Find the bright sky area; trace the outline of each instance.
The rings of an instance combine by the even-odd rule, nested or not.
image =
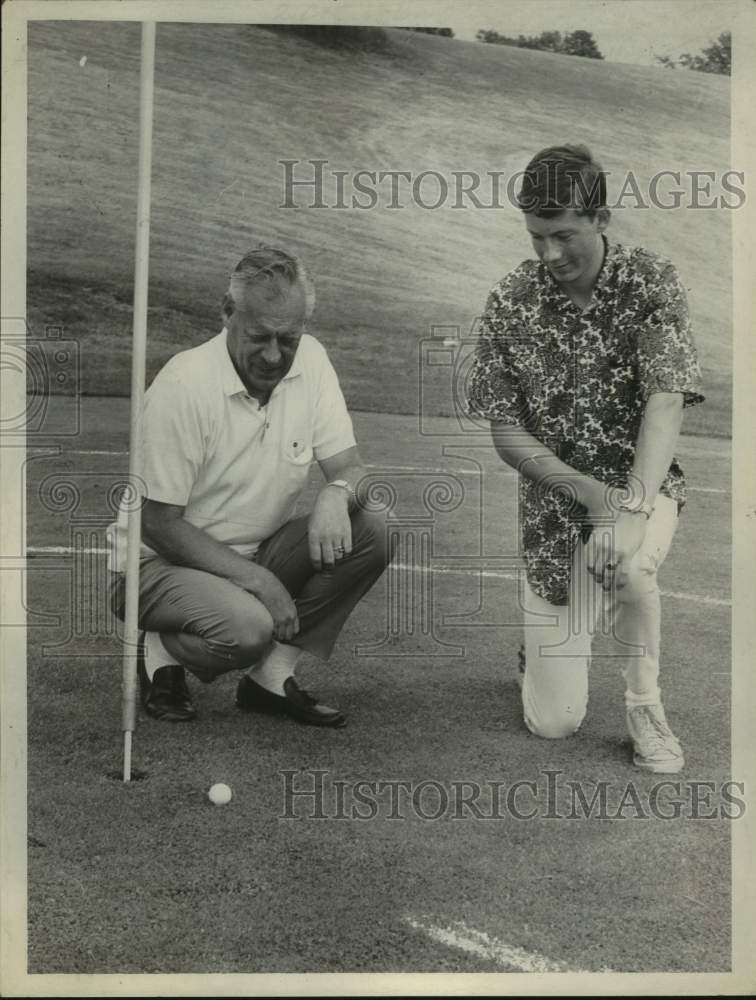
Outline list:
[[[716,39],[722,31],[732,30],[738,0],[470,0],[465,3],[440,4],[435,24],[451,27],[460,39],[474,39],[478,29],[492,29],[509,36],[540,34],[543,30],[558,30],[564,33],[579,29],[590,30],[605,60],[646,65],[655,64],[654,55],[669,55],[675,58],[684,52],[696,53]]]

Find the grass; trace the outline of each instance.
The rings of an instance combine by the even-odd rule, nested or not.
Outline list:
[[[160,24],[158,31],[155,109],[148,378],[177,350],[204,340],[218,330],[218,312],[228,273],[246,248],[257,239],[282,242],[301,254],[315,277],[319,300],[312,327],[331,353],[352,408],[403,413],[417,412],[417,345],[435,325],[456,326],[467,334],[494,281],[531,252],[517,211],[443,207],[431,212],[413,203],[399,211],[387,208],[388,181],[379,187],[384,200],[371,211],[308,208],[309,190],[294,193],[300,208],[284,208],[282,159],[298,160],[297,177],[307,176],[309,159],[328,159],[326,170],[434,170],[451,179],[453,171],[518,171],[537,146],[574,137],[591,145],[615,179],[631,168],[642,186],[657,170],[727,169],[729,152],[728,81],[706,75],[624,66],[387,29],[371,43],[335,45],[287,31],[248,26]],[[28,315],[36,334],[55,324],[79,342],[82,364],[80,390],[86,394],[127,395],[129,386],[138,110],[138,24],[38,22],[29,25],[29,116]],[[616,210],[611,231],[620,242],[644,244],[674,259],[687,288],[709,395],[709,405],[689,414],[687,431],[729,436],[731,388],[730,229],[727,211],[660,210]],[[323,196],[332,205],[337,196],[331,179]],[[546,66],[550,83],[548,99],[540,97]],[[438,401],[438,413],[451,412],[448,395]],[[431,200],[435,186],[422,191]]]
[[[136,734],[136,763],[148,777],[126,789],[105,775],[119,763],[117,647],[99,639],[97,654],[66,659],[30,650],[29,831],[35,841],[29,851],[30,971],[34,973],[496,971],[491,964],[432,945],[404,924],[407,914],[444,926],[454,919],[574,967],[628,971],[716,971],[729,967],[729,826],[726,821],[620,819],[559,822],[389,820],[385,811],[374,821],[284,820],[283,769],[297,771],[297,787],[308,784],[305,769],[326,769],[330,781],[403,780],[541,781],[543,768],[560,768],[569,781],[609,781],[613,809],[630,779],[646,797],[655,783],[652,776],[633,775],[622,733],[618,680],[607,662],[593,666],[591,711],[581,736],[557,747],[527,736],[518,717],[517,694],[500,641],[488,630],[454,630],[468,648],[465,663],[383,657],[359,663],[348,656],[351,643],[373,639],[383,611],[380,589],[360,607],[328,672],[314,678],[317,689],[350,712],[351,724],[342,732],[316,732],[279,720],[242,716],[232,707],[234,677],[195,692],[201,715],[196,725],[171,727],[143,719]],[[722,651],[713,620],[726,629],[724,609],[712,615],[676,615],[675,632],[667,632],[668,706],[690,754],[685,778],[719,782],[727,776],[726,748],[722,745],[723,687],[701,661],[683,668],[687,643],[694,642],[703,657]],[[62,609],[62,590],[32,571],[30,578],[33,605]],[[214,808],[204,794],[217,779],[230,783],[236,795],[228,808]],[[469,602],[469,586],[439,594],[444,605]],[[514,613],[510,590],[499,594],[506,614]]]
[[[407,917],[444,928],[455,921],[572,967],[626,971],[714,971],[728,969],[730,950],[730,825],[725,821],[637,819],[562,821],[390,820],[385,809],[374,821],[284,819],[283,770],[325,769],[332,780],[543,781],[543,769],[560,768],[566,781],[608,781],[614,807],[630,779],[646,797],[657,779],[633,771],[624,737],[620,677],[600,644],[592,669],[589,714],[579,736],[564,742],[537,741],[524,730],[513,675],[520,630],[516,587],[510,581],[486,580],[481,594],[475,576],[434,574],[434,606],[440,639],[465,647],[464,659],[432,656],[421,633],[402,635],[371,658],[353,656],[353,647],[379,641],[386,632],[385,578],[354,612],[327,669],[307,670],[303,680],[349,713],[350,724],[338,732],[314,731],[283,720],[242,715],[233,708],[234,675],[204,687],[192,681],[200,718],[189,726],[167,726],[142,717],[135,736],[134,765],[148,776],[126,789],[106,776],[120,765],[120,645],[108,612],[103,558],[30,560],[27,589],[30,629],[28,688],[29,967],[31,973],[498,971],[491,962],[437,945],[406,924]],[[438,436],[421,435],[412,417],[357,413],[356,432],[368,461],[390,470],[402,440],[402,466],[482,469],[482,485],[467,475],[463,504],[434,518],[434,557],[501,555],[515,535],[514,479],[487,448],[454,435],[450,421],[433,423]],[[664,598],[664,693],[668,714],[687,751],[682,783],[729,779],[729,607],[705,605],[668,596]],[[81,401],[81,434],[58,455],[39,455],[30,463],[27,514],[30,546],[102,545],[108,487],[125,472],[125,456],[66,454],[68,448],[121,451],[127,442],[127,399]],[[727,495],[693,493],[662,575],[662,590],[728,597],[730,538]],[[691,486],[721,489],[729,455],[698,454],[694,439],[686,438],[683,459]],[[428,476],[397,476],[400,514],[409,529]],[[204,797],[215,780],[231,784],[235,799],[220,810]],[[81,498],[75,511],[62,511],[53,487],[61,479]],[[441,615],[469,615],[461,626],[441,625]]]

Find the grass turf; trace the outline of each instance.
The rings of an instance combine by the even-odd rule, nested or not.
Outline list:
[[[622,734],[619,679],[600,661],[593,667],[591,711],[580,736],[556,746],[524,732],[508,667],[514,651],[489,631],[468,630],[466,661],[407,661],[398,656],[352,662],[346,651],[382,620],[380,591],[360,609],[329,672],[316,678],[320,690],[352,714],[344,732],[312,731],[281,720],[243,716],[232,707],[234,678],[196,690],[201,720],[190,726],[168,726],[143,719],[136,734],[136,763],[149,776],[126,789],[105,776],[118,762],[118,661],[104,656],[63,661],[33,649],[30,660],[29,831],[37,845],[30,848],[29,953],[31,972],[486,971],[489,964],[431,946],[403,922],[408,915],[443,926],[456,919],[572,967],[632,971],[711,971],[727,969],[729,958],[729,823],[718,820],[621,819],[502,821],[389,819],[386,807],[375,820],[284,819],[283,769],[297,771],[297,788],[311,783],[304,769],[325,769],[331,781],[396,780],[543,781],[542,769],[557,768],[587,788],[598,779],[608,781],[614,806],[632,777],[643,796],[658,779],[633,773]],[[726,615],[688,615],[675,608],[676,627],[666,635],[668,708],[689,754],[686,780],[722,781],[729,773],[721,732],[728,702],[721,678],[709,678],[707,658],[721,655],[721,644],[712,620]],[[230,783],[236,796],[228,807],[214,808],[203,795],[217,779]],[[49,608],[57,595],[32,573],[32,598]],[[690,664],[684,650],[692,642],[702,656]],[[324,811],[335,812],[332,790]]]
[[[306,674],[304,680],[351,714],[343,732],[314,731],[284,720],[243,716],[233,706],[234,676],[194,689],[201,718],[190,726],[168,726],[142,718],[135,737],[135,765],[149,776],[126,789],[106,776],[120,765],[120,651],[103,597],[105,560],[39,556],[28,573],[28,605],[32,626],[29,662],[29,959],[31,972],[495,971],[494,963],[436,945],[405,921],[445,926],[457,921],[574,969],[715,971],[729,968],[730,828],[726,820],[634,818],[608,820],[500,820],[389,818],[386,808],[373,820],[284,818],[283,770],[324,769],[336,780],[537,781],[552,767],[589,790],[596,781],[608,781],[614,807],[630,779],[646,797],[657,780],[630,767],[616,666],[599,654],[592,669],[590,713],[579,736],[559,744],[535,739],[523,729],[513,673],[520,632],[514,582],[486,580],[482,614],[475,615],[479,589],[472,575],[435,574],[434,604],[440,638],[464,646],[464,658],[432,656],[419,633],[385,645],[375,657],[352,656],[353,647],[381,640],[386,620],[385,585],[380,583],[350,619],[331,667]],[[720,783],[729,778],[729,609],[668,597],[664,599],[664,692],[669,716],[686,749],[685,790],[696,780]],[[36,546],[76,543],[102,544],[103,500],[125,457],[64,454],[62,458],[36,457],[29,466],[29,543]],[[727,598],[728,500],[724,494],[694,494],[662,576],[662,588]],[[479,534],[479,488],[469,476],[462,507],[435,517],[436,545],[442,555],[498,553],[515,526],[511,476],[499,476],[489,448],[481,458],[490,528]],[[473,450],[466,443],[466,460],[445,458],[440,448],[453,442],[452,421],[432,421],[437,437],[420,436],[412,418],[356,413],[357,433],[368,461],[391,466],[400,439],[406,466],[469,468]],[[126,439],[125,400],[83,400],[78,448],[122,448]],[[691,485],[724,489],[728,455],[718,442],[687,438],[681,444]],[[77,510],[51,513],[51,473],[80,490]],[[416,513],[423,479],[398,478],[407,516]],[[236,793],[229,807],[213,807],[204,795],[214,781],[226,781]],[[478,624],[444,628],[440,616],[467,613]]]
[[[324,202],[337,203],[333,170],[439,171],[453,187],[452,171],[519,171],[537,146],[572,138],[589,143],[610,172],[611,197],[618,198],[625,171],[633,170],[642,190],[658,170],[685,171],[693,169],[727,170],[729,153],[729,90],[726,78],[621,65],[389,30],[383,49],[327,48],[295,34],[250,26],[161,24],[158,29],[155,109],[148,378],[177,350],[205,339],[217,330],[219,306],[229,270],[256,239],[284,242],[302,255],[316,280],[319,302],[312,325],[330,351],[352,408],[403,413],[417,412],[417,345],[436,326],[456,326],[467,335],[494,281],[531,252],[520,216],[514,209],[454,208],[454,190],[439,210],[423,209],[402,192],[403,210],[388,209],[390,181],[377,185],[382,197],[375,209],[311,208],[312,190],[295,190],[296,208],[284,208],[282,159],[297,160],[296,176],[305,176],[309,159],[327,159]],[[137,150],[139,33],[136,23],[40,22],[29,25],[29,114],[28,315],[36,336],[53,324],[79,342],[82,365],[79,389],[88,394],[128,394]],[[651,209],[617,208],[610,232],[621,242],[644,244],[674,259],[688,289],[710,404],[690,412],[688,431],[729,436],[731,391],[730,228],[727,210]],[[438,413],[452,412],[448,391],[434,401]],[[432,177],[420,192],[429,205],[437,195]],[[490,182],[484,180],[479,198],[490,204]],[[545,71],[550,90],[542,97]]]

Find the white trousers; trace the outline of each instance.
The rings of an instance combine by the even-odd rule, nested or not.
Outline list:
[[[612,652],[625,680],[627,707],[659,703],[660,605],[657,571],[669,551],[677,524],[677,502],[660,495],[648,523],[644,542],[625,570],[625,587],[605,592],[586,570],[586,545],[578,543],[575,551],[568,605],[555,606],[535,594],[526,582],[523,597],[526,667],[522,688],[524,722],[534,734],[547,738],[562,738],[573,734],[584,720],[588,699],[588,672],[593,638],[599,625],[610,636]]]

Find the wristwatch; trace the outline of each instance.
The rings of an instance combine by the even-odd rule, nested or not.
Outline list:
[[[341,488],[347,491],[350,496],[354,498],[355,494],[353,489],[349,483],[345,480],[341,479],[337,479],[327,483],[327,486],[336,486]]]
[[[655,509],[650,504],[643,502],[632,505],[628,504],[622,504],[618,505],[617,509],[619,512],[634,513],[641,513],[645,515],[648,520]]]

